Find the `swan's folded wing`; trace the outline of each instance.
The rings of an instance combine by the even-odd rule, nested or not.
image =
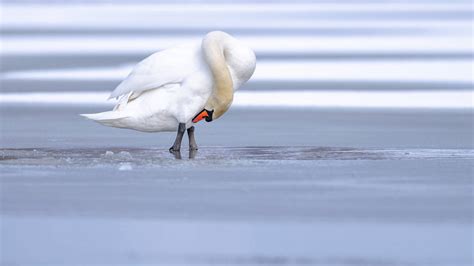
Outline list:
[[[182,47],[177,47],[161,51],[151,55],[138,63],[126,79],[119,84],[111,94],[109,98],[113,98],[132,92],[141,92],[152,89],[158,88],[170,83],[181,83],[190,73],[194,72],[199,65],[198,50],[195,46],[184,46]]]

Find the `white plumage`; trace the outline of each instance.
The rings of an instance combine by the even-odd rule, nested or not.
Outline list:
[[[113,111],[94,114],[84,114],[84,116],[107,126],[133,129],[146,132],[173,131],[177,129],[179,123],[185,123],[187,128],[191,126],[193,117],[201,111],[210,97],[215,91],[215,77],[211,69],[212,63],[204,55],[203,49],[207,49],[200,42],[171,48],[155,53],[138,63],[129,75],[111,94],[110,98],[121,97]],[[254,71],[256,62],[255,55],[252,50],[239,42],[228,34],[221,32],[211,32],[205,36],[220,44],[225,62],[230,74],[234,91],[249,79]]]

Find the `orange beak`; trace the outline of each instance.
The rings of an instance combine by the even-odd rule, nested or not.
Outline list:
[[[209,117],[209,115],[207,111],[207,110],[203,109],[205,110],[202,110],[199,114],[194,117],[192,121],[193,123],[197,123],[197,122],[201,121],[201,120]]]

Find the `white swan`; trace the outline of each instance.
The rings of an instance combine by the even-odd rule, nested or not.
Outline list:
[[[133,129],[147,132],[178,131],[175,142],[169,151],[179,151],[184,131],[188,129],[190,149],[198,149],[194,137],[194,129],[193,124],[203,119],[209,122],[221,117],[229,108],[233,99],[233,92],[250,79],[255,69],[256,63],[256,58],[253,51],[225,32],[214,31],[207,34],[200,43],[193,45],[180,46],[167,49],[153,54],[137,64],[130,74],[111,94],[110,98],[122,96],[113,110],[95,114],[82,114],[86,117],[107,126]]]

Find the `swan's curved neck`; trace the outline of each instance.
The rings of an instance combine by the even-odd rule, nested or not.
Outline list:
[[[217,118],[227,111],[233,100],[233,82],[225,57],[225,52],[227,48],[227,41],[231,37],[222,32],[211,32],[202,40],[202,48],[204,57],[210,68],[214,81],[213,91],[206,104],[205,109],[210,110],[214,110],[213,117]]]

